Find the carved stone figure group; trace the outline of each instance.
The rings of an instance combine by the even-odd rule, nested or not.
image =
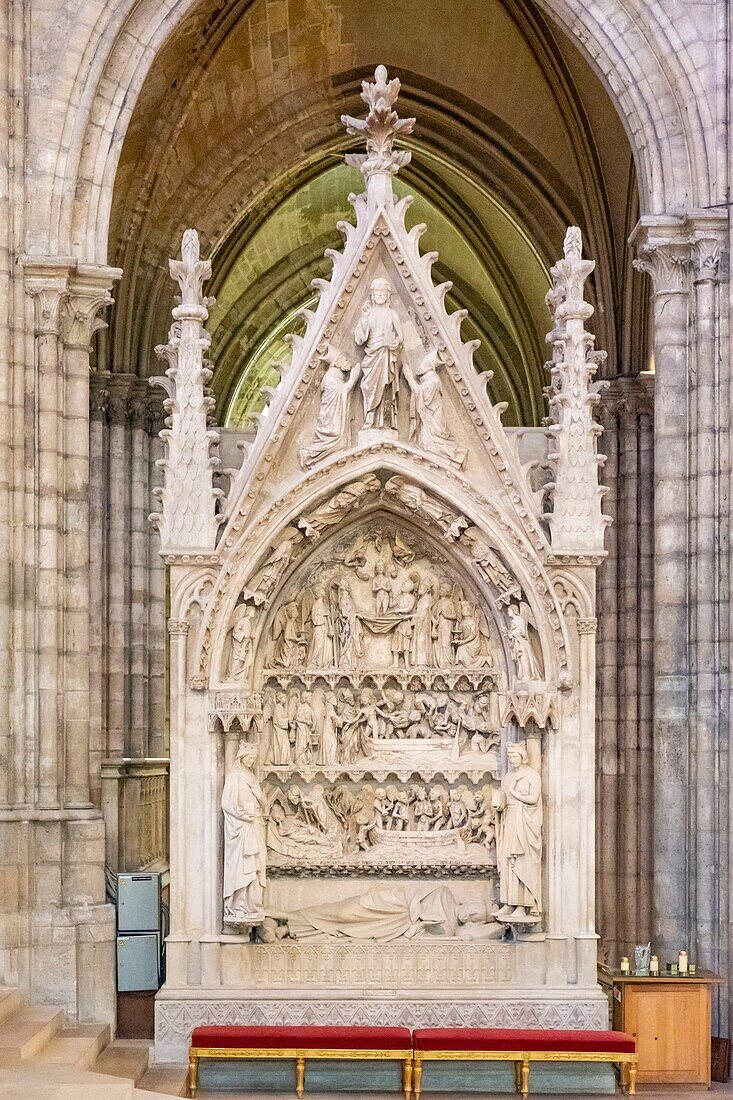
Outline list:
[[[406,691],[392,686],[378,691],[370,687],[342,687],[337,692],[323,685],[312,689],[295,687],[266,691],[264,705],[264,761],[279,767],[347,765],[379,756],[380,747],[390,742],[444,744],[446,752],[459,757],[465,751],[485,753],[499,742],[500,723],[496,698],[493,692],[474,693],[457,691]]]
[[[392,552],[371,562],[358,561],[349,569],[342,565],[323,570],[316,581],[301,595],[282,604],[273,617],[271,633],[271,666],[291,669],[306,668],[317,670],[381,667],[490,669],[493,665],[491,634],[486,614],[455,582],[443,579],[423,567],[400,565]],[[380,643],[383,637],[389,640],[386,648]]]
[[[378,277],[373,279],[353,332],[355,355],[361,350],[361,361],[353,363],[347,354],[329,345],[321,357],[325,367],[320,386],[320,404],[312,440],[298,452],[301,464],[306,469],[350,446],[350,399],[358,381],[360,386],[363,410],[363,429],[367,431],[397,433],[400,379],[403,374],[410,390],[409,439],[423,450],[444,458],[459,467],[464,464],[467,451],[455,442],[448,425],[443,387],[438,372],[444,362],[438,349],[428,350],[414,367],[405,359],[403,325],[393,304],[394,292],[389,279]]]
[[[311,863],[332,862],[345,854],[378,849],[399,834],[422,837],[421,844],[435,847],[434,841],[439,841],[440,853],[463,853],[469,845],[489,846],[494,840],[495,796],[498,790],[489,786],[476,790],[464,784],[449,789],[444,783],[400,785],[395,783],[377,787],[367,783],[357,787],[342,783],[326,789],[317,784],[306,791],[297,783],[283,789],[274,787],[268,798],[267,847],[274,858],[303,859]],[[402,859],[409,864],[410,852],[404,849]],[[387,849],[394,853],[394,844],[389,844]]]
[[[472,790],[464,785],[449,790],[442,784],[435,783],[428,785],[414,784],[403,790],[394,784],[376,788],[374,793],[373,814],[374,841],[384,832],[437,833],[459,832],[464,843],[488,844],[493,838],[493,810],[490,796],[484,792]]]
[[[273,785],[263,792],[255,773],[255,746],[247,742],[240,747],[232,769],[226,776],[221,804],[224,820],[224,922],[233,926],[261,925],[265,915],[264,896],[267,864],[329,865],[360,853],[394,867],[396,850],[406,867],[426,845],[435,849],[441,859],[467,858],[471,850],[485,850],[495,843],[499,878],[499,908],[493,915],[499,923],[531,925],[539,921],[541,913],[542,796],[540,774],[529,765],[526,747],[510,743],[507,752],[509,766],[500,786],[471,787],[466,784],[450,785],[443,782],[377,785],[342,782],[332,786]],[[410,837],[415,847],[403,847]]]

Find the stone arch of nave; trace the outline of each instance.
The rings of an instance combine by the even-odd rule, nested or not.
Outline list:
[[[693,23],[670,22],[658,4],[645,4],[642,14],[630,0],[584,3],[579,0],[542,0],[541,8],[566,31],[601,78],[629,134],[639,174],[642,212],[656,213],[714,202],[714,151],[708,148],[713,128],[704,113],[700,66],[693,58],[696,36]],[[50,202],[39,203],[38,210],[48,210],[48,226],[36,235],[45,254],[75,254],[90,262],[105,262],[113,183],[120,149],[138,96],[159,52],[180,27],[194,32],[210,18],[209,5],[198,0],[129,0],[115,6],[115,19],[97,22],[87,47],[92,77],[84,66],[70,72],[73,87],[65,123],[65,152],[55,160],[52,178],[38,181],[50,190]],[[201,72],[226,32],[247,7],[238,2],[210,24],[213,30],[196,66]],[[76,54],[69,54],[68,66],[76,66]],[[189,86],[196,76],[193,68],[186,79]]]

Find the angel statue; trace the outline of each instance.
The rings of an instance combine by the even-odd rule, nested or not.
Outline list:
[[[254,576],[247,587],[243,589],[242,596],[244,600],[251,600],[258,605],[267,601],[273,594],[280,580],[296,554],[296,548],[304,539],[303,532],[288,528],[278,543],[270,549],[270,556],[266,563]]]
[[[302,467],[308,468],[333,453],[349,446],[348,429],[350,396],[354,389],[360,373],[359,364],[352,366],[344,355],[329,345],[321,360],[327,366],[321,382],[321,400],[313,441],[301,450],[299,456]]]
[[[415,441],[424,450],[442,456],[458,467],[462,467],[468,451],[455,442],[448,428],[445,412],[443,387],[437,372],[442,363],[441,354],[437,349],[428,352],[413,370],[406,361],[402,368],[411,391],[410,412],[410,439]]]
[[[507,634],[511,652],[517,667],[517,679],[525,681],[541,681],[543,676],[529,637],[529,606],[523,601],[522,604],[513,603],[507,608],[508,630]]]
[[[265,797],[254,773],[255,749],[253,744],[245,743],[240,746],[233,766],[226,777],[221,800],[221,807],[224,819],[224,871],[223,878],[224,922],[228,924],[258,924],[264,917],[263,903],[266,877]]]
[[[395,429],[399,381],[399,357],[403,342],[402,328],[398,315],[391,305],[393,291],[389,279],[375,278],[370,285],[369,296],[362,309],[362,314],[354,330],[355,344],[365,350],[361,364],[361,389],[365,416],[364,429]]]

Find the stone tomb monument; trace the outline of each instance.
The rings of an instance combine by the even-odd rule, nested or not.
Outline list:
[[[366,152],[346,157],[364,175],[365,193],[351,197],[356,222],[339,224],[346,240],[307,320],[238,470],[228,470],[217,488],[216,432],[208,429],[207,304],[202,288],[211,271],[192,229],[170,269],[181,291],[168,344],[156,350],[165,362],[168,420],[160,514],[153,516],[170,572],[171,910],[167,981],[156,1002],[156,1055],[162,1060],[183,1059],[192,1026],[205,1023],[318,1023],[596,1027],[607,1024],[606,1003],[597,986],[594,920],[594,727],[595,571],[605,555],[593,375],[601,358],[584,326],[592,312],[582,290],[595,264],[582,258],[580,230],[568,230],[564,257],[552,270],[549,388],[551,488],[534,486],[472,360],[474,347],[461,341],[462,311],[448,315],[443,303],[450,284],[432,285],[434,254],[420,255],[421,225],[405,228],[409,199],[394,200],[392,178],[411,156],[394,145],[415,123],[395,113],[399,85],[381,66],[363,88],[365,119],[343,118],[348,132],[366,141]]]

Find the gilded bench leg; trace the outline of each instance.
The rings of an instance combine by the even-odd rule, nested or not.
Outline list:
[[[405,1100],[410,1100],[410,1096],[412,1088],[413,1065],[412,1058],[409,1057],[404,1060],[403,1067],[403,1089]]]
[[[633,1097],[636,1093],[636,1088],[637,1066],[636,1061],[627,1063],[628,1073],[628,1078],[627,1076],[628,1083],[627,1094]]]
[[[189,1052],[188,1092],[188,1096],[192,1098],[196,1096],[196,1092],[198,1087],[198,1060],[196,1056]]]
[[[521,1094],[524,1099],[529,1095],[530,1075],[530,1064],[528,1058],[523,1058],[521,1065],[520,1077],[521,1085]]]
[[[515,1059],[512,1064],[513,1064],[515,1085],[515,1093],[519,1093],[521,1088],[520,1077],[520,1071],[521,1063]]]
[[[304,1091],[305,1069],[305,1056],[298,1056],[296,1060],[296,1092],[298,1099],[302,1098]]]
[[[417,1058],[414,1063],[413,1068],[413,1090],[414,1100],[420,1100],[421,1091],[422,1065],[422,1058]]]

